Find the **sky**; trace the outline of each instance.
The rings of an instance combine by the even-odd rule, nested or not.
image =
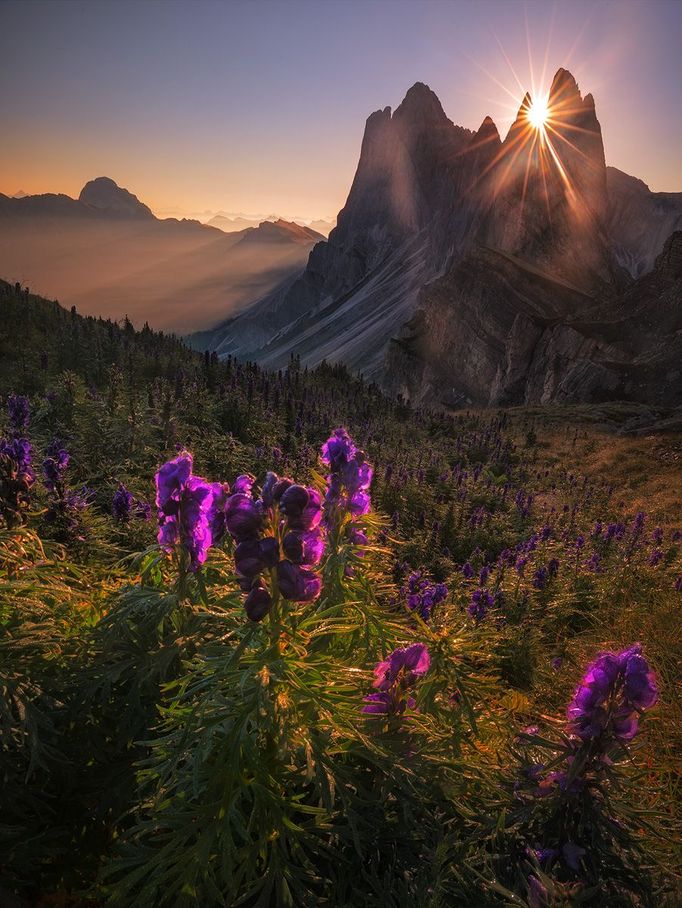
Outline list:
[[[60,191],[76,197],[86,181],[105,174],[132,191],[160,215],[221,210],[312,219],[334,216],[344,203],[356,167],[365,120],[374,109],[397,106],[414,81],[426,82],[438,95],[447,115],[456,123],[475,130],[488,113],[504,135],[527,88],[547,89],[557,67],[569,68],[585,94],[592,91],[602,128],[607,162],[644,180],[655,191],[682,191],[682,118],[680,114],[682,3],[677,0],[556,0],[240,0],[114,0],[0,0],[0,193]]]

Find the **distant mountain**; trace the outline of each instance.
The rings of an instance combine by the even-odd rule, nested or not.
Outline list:
[[[608,224],[616,258],[635,278],[653,269],[655,260],[668,236],[674,231],[682,229],[682,192],[652,192],[644,182],[613,167],[606,167],[609,203]]]
[[[275,224],[288,229],[290,238],[294,240],[304,238],[306,242],[322,240],[327,236],[316,229],[311,225],[307,226],[272,215],[264,219],[254,219],[242,216],[229,217],[222,215],[216,215],[206,222],[210,226],[215,227],[228,233],[261,227],[267,224]],[[267,230],[263,235],[273,238],[281,237],[280,232],[272,232],[268,234]],[[327,222],[322,223],[327,226]]]
[[[281,218],[273,222],[268,220],[264,221],[256,228],[252,228],[244,232],[243,242],[272,243],[287,243],[291,242],[306,245],[325,240],[321,234],[310,228],[293,222],[289,222]]]
[[[239,215],[233,217],[217,214],[206,222],[209,226],[213,226],[226,232],[235,232],[250,228],[257,227],[262,223],[264,219],[251,218]],[[273,220],[277,220],[276,216]]]
[[[334,227],[336,222],[335,219],[330,220],[318,219],[310,222],[307,226],[326,237],[328,237],[329,234]]]
[[[605,394],[646,397],[663,391],[682,397],[682,383],[661,346],[663,327],[656,329],[655,307],[668,305],[669,285],[658,302],[652,287],[663,288],[662,282],[632,284],[632,277],[650,271],[680,219],[680,195],[650,193],[645,185],[606,166],[601,131],[592,95],[583,96],[572,74],[560,68],[548,93],[551,120],[545,133],[530,127],[531,97],[527,94],[507,135],[502,139],[489,116],[475,133],[451,123],[434,93],[420,82],[412,87],[398,108],[375,111],[367,121],[358,166],[347,200],[327,241],[314,246],[305,270],[202,338],[207,347],[279,369],[294,352],[310,367],[325,359],[344,362],[414,400],[449,406],[590,399]],[[622,307],[636,305],[643,349]],[[666,323],[674,335],[669,349],[676,350],[680,313],[673,310]],[[655,332],[642,330],[646,312]],[[677,239],[666,252],[676,255]]]
[[[16,198],[22,198],[27,196],[26,192],[22,190],[19,190],[11,197]]]
[[[100,177],[86,183],[79,196],[80,201],[104,213],[130,217],[154,218],[154,216],[150,208],[139,201],[137,197],[124,188],[118,187],[114,181],[106,177]]]
[[[0,274],[77,308],[84,313],[119,318],[126,314],[137,323],[148,321],[152,327],[179,332],[211,326],[273,289],[284,280],[300,272],[314,243],[323,238],[313,231],[285,223],[228,234],[194,220],[158,219],[136,196],[104,177],[88,182],[77,200],[63,194],[47,194],[14,199],[0,194]]]

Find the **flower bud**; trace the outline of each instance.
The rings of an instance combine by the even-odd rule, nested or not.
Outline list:
[[[261,621],[270,611],[272,605],[272,601],[269,591],[263,587],[255,587],[247,596],[245,602],[245,608],[247,616],[250,620],[257,622]]]

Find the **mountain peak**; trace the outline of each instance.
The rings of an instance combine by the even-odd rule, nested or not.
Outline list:
[[[495,123],[490,116],[485,116],[485,117],[475,135],[476,141],[491,141],[495,140],[499,142],[500,138],[499,132]]]
[[[425,83],[417,82],[407,91],[404,99],[395,111],[394,118],[400,119],[404,117],[415,120],[439,122],[449,122],[447,117],[437,96]]]
[[[549,101],[555,104],[564,104],[570,99],[575,99],[582,104],[582,99],[578,84],[572,73],[565,69],[559,68],[555,74],[549,92]]]
[[[152,210],[126,189],[118,186],[110,177],[98,177],[85,184],[79,196],[79,201],[98,209],[124,217],[135,217],[154,218]]]

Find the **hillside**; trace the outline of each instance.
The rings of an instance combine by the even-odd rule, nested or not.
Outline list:
[[[681,586],[680,538],[682,439],[679,410],[630,404],[436,413],[410,407],[334,365],[307,370],[295,358],[280,372],[190,351],[177,339],[73,312],[12,285],[0,282],[0,427],[0,679],[4,785],[0,787],[0,901],[23,908],[49,903],[85,908],[84,890],[95,904],[216,907],[241,900],[280,904],[295,871],[294,907],[314,904],[422,907],[427,889],[443,893],[434,906],[527,904],[538,879],[556,902],[673,908],[677,901],[675,842],[681,822],[672,796],[680,760],[679,643],[674,633]],[[614,713],[575,709],[574,696],[602,667],[606,648],[619,675],[604,695]],[[305,484],[275,488],[270,470]],[[332,428],[345,424],[362,451]],[[638,707],[622,694],[626,678]]]

